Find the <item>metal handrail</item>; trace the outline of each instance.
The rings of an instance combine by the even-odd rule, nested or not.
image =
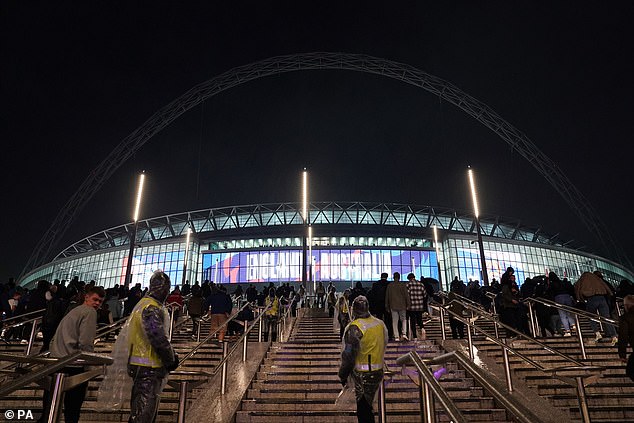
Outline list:
[[[212,372],[212,375],[215,376],[222,367],[228,360],[230,356],[237,348],[240,343],[246,338],[256,325],[256,323],[261,322],[261,320],[270,306],[260,312],[258,317],[253,320],[253,322],[236,341],[233,345],[231,349],[227,352],[223,358],[216,366]]]
[[[469,298],[454,292],[453,294],[457,297],[462,301],[471,304],[475,307],[477,307],[483,310],[484,310],[484,306],[481,304]],[[449,294],[443,291],[438,291],[437,293],[440,297],[444,298],[448,298]]]
[[[511,412],[521,423],[531,423],[541,420],[531,410],[524,405],[522,401],[501,390],[496,384],[491,383],[490,376],[472,362],[465,357],[463,353],[456,351],[451,352],[429,359],[422,359],[416,351],[411,352],[398,358],[396,363],[403,364],[409,364],[407,359],[416,355],[421,365],[431,374],[425,365],[444,364],[453,359],[455,359],[471,376],[507,410]],[[413,364],[418,368],[417,362]]]
[[[540,341],[521,332],[516,329],[505,324],[494,318],[492,314],[476,308],[471,311],[476,311],[480,317],[486,318],[493,322],[494,324],[512,332],[530,342],[534,342],[546,350],[578,366],[584,366],[584,364],[576,360],[568,355],[561,352]],[[455,313],[450,310],[444,310],[451,314],[457,319],[480,332],[493,342],[509,350],[518,356],[524,359],[531,364],[535,363],[535,367],[541,370],[551,370],[542,366],[525,356],[506,344],[501,342],[495,337],[490,334],[470,321]],[[470,304],[462,304],[463,306],[471,309]],[[460,302],[459,300],[452,300],[447,306],[455,301]]]
[[[587,355],[579,320],[579,316],[582,316],[594,321],[599,322],[600,325],[607,324],[613,325],[616,329],[619,323],[615,320],[581,310],[539,297],[531,297],[524,300],[529,304],[529,311],[534,335],[537,332],[535,327],[537,324],[536,320],[533,320],[532,304],[536,302],[547,306],[573,314],[575,318],[577,330],[577,337],[581,353],[583,359],[587,359]],[[487,295],[491,298],[488,292]]]
[[[423,360],[415,350],[413,350],[397,359],[397,364],[402,365],[413,364],[418,371],[420,392],[421,408],[421,415],[423,422],[427,423],[436,421],[435,414],[434,399],[438,399],[452,422],[460,423],[467,422],[467,420],[444,388],[434,376],[430,369],[424,364]]]
[[[512,347],[487,334],[473,322],[460,316],[450,310],[440,307],[441,318],[441,322],[445,321],[442,318],[443,312],[448,312],[460,321],[468,326],[485,334],[489,340],[502,347],[505,374],[508,392],[513,392],[513,387],[508,356],[509,351],[535,367],[539,370],[551,374],[566,383],[573,385],[571,377],[573,378],[576,386],[579,409],[584,423],[589,423],[590,419],[585,389],[586,384],[583,379],[587,377],[595,378],[597,374],[606,369],[601,366],[591,366],[585,365],[535,339],[531,338],[516,330],[493,319],[497,332],[497,325],[501,325],[504,327],[537,344],[575,364],[574,366],[565,366],[554,368],[545,368],[538,363],[522,354]],[[470,360],[473,360],[473,344],[470,330],[468,331],[469,353]],[[572,377],[568,374],[566,378],[560,373],[573,372]],[[582,349],[583,354],[585,359],[585,350]],[[469,307],[468,303],[462,306]]]
[[[0,321],[3,329],[7,329],[16,326],[24,324],[38,319],[42,317],[47,309],[41,309],[35,311],[23,314],[6,319]],[[22,319],[30,315],[34,315],[39,314],[38,316],[25,321],[19,321],[16,319]],[[7,322],[11,321],[14,320],[17,322],[12,322],[7,324]]]
[[[553,301],[539,297],[532,297],[524,299],[524,301],[529,301],[536,302],[565,311],[569,313],[577,314],[577,315],[585,317],[590,320],[593,320],[600,323],[604,323],[613,325],[618,327],[618,321],[613,319],[604,317],[597,314],[590,313],[586,311],[577,309],[566,305],[557,303]]]
[[[0,399],[11,393],[43,378],[51,374],[59,372],[62,369],[70,365],[107,365],[112,364],[113,360],[110,356],[94,353],[78,351],[64,357],[58,358],[28,357],[20,356],[9,354],[0,354],[0,360],[27,363],[44,363],[49,362],[52,363],[32,373],[25,375],[21,375],[21,377],[7,384],[3,385],[0,389]]]
[[[258,317],[254,319],[250,327],[245,321],[245,330],[241,337],[235,342],[230,350],[228,350],[228,344],[223,342],[223,356],[220,362],[215,367],[211,373],[205,373],[209,380],[210,379],[218,374],[219,368],[222,372],[221,381],[221,394],[225,394],[226,388],[227,366],[228,360],[241,342],[243,343],[243,354],[242,361],[246,363],[247,357],[247,342],[249,334],[257,323],[261,329],[262,319],[265,314],[273,304],[269,304],[269,306],[265,308],[259,313]],[[205,341],[195,347],[180,361],[179,366],[185,361],[191,357],[204,342]],[[184,396],[187,391],[186,387],[181,386],[181,393],[180,404],[185,401]],[[184,417],[184,408],[182,414],[180,411],[180,405],[179,407],[179,422],[181,422]],[[235,318],[239,312],[232,316],[226,323]],[[250,305],[249,303],[245,303],[241,310]],[[212,336],[211,333],[208,338]]]
[[[194,355],[195,355],[199,348],[205,344],[215,335],[220,332],[221,329],[227,326],[230,321],[234,320],[237,316],[249,303],[246,303],[231,316],[221,325],[217,329],[211,333],[196,345],[192,349],[183,359],[179,360],[179,367],[185,361]]]

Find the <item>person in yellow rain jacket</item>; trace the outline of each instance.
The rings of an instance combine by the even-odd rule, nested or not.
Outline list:
[[[384,356],[388,338],[388,331],[383,321],[372,316],[369,312],[369,304],[366,296],[359,296],[352,302],[352,315],[354,320],[347,326],[344,335],[344,345],[341,355],[342,361],[338,372],[338,376],[343,386],[347,385],[350,375],[354,384],[357,407],[357,418],[360,423],[374,422],[374,418],[372,406],[376,392],[383,378]]]
[[[150,279],[149,291],[137,304],[130,315],[128,334],[128,347],[129,351],[128,368],[128,373],[133,379],[132,395],[130,401],[130,411],[129,423],[140,423],[153,422],[157,413],[162,389],[170,371],[174,370],[179,366],[178,358],[167,336],[167,329],[169,325],[168,315],[164,303],[169,293],[171,285],[169,276],[161,271],[155,271]]]
[[[343,295],[338,298],[335,305],[335,312],[334,319],[336,320],[336,324],[339,328],[339,334],[340,340],[342,340],[345,328],[350,322],[351,318],[351,314],[349,302],[350,293],[351,293],[350,289],[346,289],[343,294]]]
[[[265,299],[265,308],[271,305],[269,309],[265,312],[264,319],[264,340],[268,342],[269,336],[272,343],[277,340],[277,323],[280,311],[280,304],[274,287],[269,288],[269,295]]]

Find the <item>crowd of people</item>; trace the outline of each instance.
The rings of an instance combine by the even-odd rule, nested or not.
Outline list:
[[[488,311],[498,313],[501,322],[521,333],[531,335],[529,328],[529,311],[528,302],[532,299],[541,299],[588,312],[612,319],[618,319],[616,298],[634,294],[634,286],[629,280],[623,280],[616,288],[604,279],[600,271],[584,272],[574,284],[565,277],[561,279],[555,272],[530,278],[526,278],[520,286],[516,280],[515,270],[509,266],[498,281],[494,278],[489,286],[480,286],[479,281],[470,280],[467,285],[456,277],[451,283],[449,299],[453,311],[458,314],[463,313],[459,303],[450,301],[461,296],[481,305]],[[533,306],[537,322],[535,335],[541,337],[561,336],[569,337],[576,328],[574,313],[561,308],[553,307],[535,300]],[[590,320],[596,341],[610,341],[615,345],[618,341],[616,328],[612,325]],[[462,325],[450,316],[453,337],[463,337]],[[517,333],[509,330],[508,337],[515,337]]]
[[[300,307],[322,307],[332,317],[344,347],[339,375],[344,386],[349,376],[357,386],[357,403],[359,415],[372,413],[370,398],[382,376],[382,355],[389,340],[425,339],[424,321],[431,315],[431,301],[448,304],[450,326],[453,338],[464,338],[464,332],[462,299],[467,298],[491,312],[497,312],[501,322],[521,333],[529,334],[527,300],[540,298],[617,320],[616,297],[624,298],[625,313],[619,319],[619,336],[614,325],[591,322],[596,339],[618,343],[619,356],[627,365],[627,374],[634,379],[634,357],[626,357],[627,345],[634,340],[634,284],[624,279],[616,288],[604,280],[600,272],[586,272],[574,283],[551,272],[546,276],[527,278],[519,287],[513,267],[509,267],[498,281],[494,278],[489,286],[481,286],[478,280],[471,280],[466,284],[457,277],[451,282],[448,297],[439,295],[439,282],[430,278],[417,279],[411,272],[404,282],[396,271],[390,281],[386,272],[368,289],[360,282],[338,294],[332,281],[327,287],[319,281],[314,296],[307,296],[301,283],[297,291],[290,283],[262,285],[260,290],[252,283],[244,291],[240,284],[230,295],[225,286],[208,281],[172,287],[169,275],[156,271],[145,289],[139,283],[129,289],[122,285],[104,289],[92,281],[85,283],[76,278],[69,281],[41,281],[31,290],[18,286],[12,281],[0,285],[0,308],[3,320],[44,309],[41,325],[42,352],[49,351],[53,357],[62,357],[77,351],[92,352],[97,329],[129,316],[122,348],[126,348],[128,371],[134,385],[130,405],[132,412],[131,421],[146,421],[157,412],[160,391],[167,375],[179,366],[178,357],[171,346],[165,326],[169,313],[176,322],[186,308],[192,322],[191,335],[196,337],[203,317],[211,321],[210,333],[217,335],[216,342],[223,342],[226,336],[241,335],[245,323],[254,320],[254,306],[266,307],[264,322],[264,340],[277,340],[276,325],[285,309],[295,315]],[[533,303],[537,319],[538,336],[570,336],[576,329],[573,313],[537,302]],[[66,422],[78,421],[87,384],[82,384],[66,393],[64,410]],[[32,327],[25,324],[3,330],[3,339],[27,342]],[[235,320],[225,324],[235,306],[247,303]],[[84,370],[78,367],[64,369],[69,374],[76,374]],[[48,394],[44,398],[44,412],[50,404]],[[507,337],[517,336],[514,330]]]

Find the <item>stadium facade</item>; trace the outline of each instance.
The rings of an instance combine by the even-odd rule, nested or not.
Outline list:
[[[218,283],[267,283],[300,282],[305,268],[308,281],[331,281],[338,284],[376,281],[382,272],[414,273],[418,276],[439,279],[444,287],[455,275],[464,280],[481,279],[481,263],[477,240],[476,224],[473,215],[449,209],[397,204],[350,202],[310,203],[307,223],[302,216],[300,203],[263,204],[217,208],[181,213],[138,221],[132,267],[132,284],[146,285],[152,272],[159,268],[168,273],[175,285],[188,281],[212,280]],[[634,280],[632,271],[606,258],[572,248],[569,243],[542,233],[539,228],[523,226],[519,221],[482,216],[480,222],[488,276],[497,280],[508,266],[514,267],[519,281],[553,271],[574,281],[584,271],[601,270],[609,282],[616,283],[625,278]],[[85,281],[93,280],[106,287],[124,283],[134,223],[128,223],[89,236],[65,248],[52,261],[29,272],[18,282],[23,286],[32,286],[39,280],[69,279],[76,277]],[[313,237],[306,243],[308,223]],[[188,227],[192,232],[186,247]],[[437,228],[437,244],[434,237],[434,227]]]

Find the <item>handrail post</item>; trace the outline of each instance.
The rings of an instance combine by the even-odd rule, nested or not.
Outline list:
[[[53,375],[53,381],[51,386],[51,390],[49,394],[51,397],[51,403],[49,411],[48,419],[48,423],[57,423],[59,419],[59,413],[61,406],[61,402],[64,394],[63,389],[64,382],[66,374],[60,372]]]
[[[499,330],[499,316],[496,314],[495,313],[492,317],[492,318],[494,322],[494,327],[495,335],[496,339],[500,339]]]
[[[578,376],[575,379],[577,383],[576,386],[579,405],[580,412],[582,420],[582,422],[586,423],[590,423],[591,421],[588,407],[586,394],[584,385],[582,377]]]
[[[246,335],[245,337],[244,335],[243,346],[243,354],[242,361],[245,362],[246,362],[247,358],[247,351],[248,339],[248,335]],[[243,323],[244,327],[244,334],[248,333],[247,332],[248,326],[248,322],[246,319]]]
[[[509,393],[513,392],[513,384],[511,375],[511,371],[508,353],[508,351],[506,347],[507,339],[502,340],[502,341],[505,345],[502,347],[504,367],[507,389]]]
[[[278,319],[276,323],[276,327],[275,330],[277,331],[276,338],[277,342],[283,342],[281,330],[281,321]],[[271,335],[271,342],[272,340],[272,333]]]
[[[474,361],[473,340],[471,331],[471,322],[469,322],[470,324],[467,325],[468,344],[469,352],[469,356],[470,360]]]
[[[478,334],[476,332],[475,324],[474,326],[467,328],[473,330],[472,334],[474,335]],[[470,322],[473,322],[474,320],[475,315],[473,310],[471,310],[471,318]]]
[[[221,394],[224,395],[226,391],[227,371],[227,360],[224,360],[226,358],[228,350],[228,344],[227,342],[223,342],[223,352],[222,356],[224,361],[222,365],[221,372]]]
[[[37,329],[36,331],[38,319],[34,320],[33,320],[30,334],[29,341],[27,347],[26,354],[24,355],[28,356],[30,355],[37,331]]]
[[[174,324],[174,318],[173,320],[174,312],[174,308],[172,307],[170,307],[170,320],[169,335],[169,339],[170,343],[172,341],[172,337]]]
[[[264,313],[260,310],[258,313],[258,342],[260,343],[262,342],[263,326],[263,320],[264,316],[262,314]]]
[[[184,423],[185,421],[186,403],[187,399],[188,385],[188,381],[183,379],[180,383],[180,390],[179,399],[178,412],[177,423]]]
[[[201,328],[203,320],[202,321],[202,316],[201,316],[198,321],[197,330],[196,338],[196,342],[200,342],[200,336]]]
[[[379,423],[387,423],[386,416],[386,412],[385,405],[386,407],[385,396],[385,384],[384,380],[381,380],[379,387],[378,410],[378,417]]]
[[[533,334],[533,338],[537,338],[537,330],[538,332],[537,324],[535,321],[535,313],[533,313],[533,302],[531,301],[527,301],[528,305],[528,316],[530,317],[531,327],[531,333]]]
[[[583,359],[587,359],[587,357],[582,333],[578,314],[575,314],[575,322],[577,331],[577,335],[579,343],[582,356]]]
[[[421,392],[424,411],[423,417],[423,421],[427,423],[436,423],[436,418],[434,399],[432,393],[427,383],[425,383],[421,375],[419,375],[419,380]]]
[[[441,305],[439,308],[440,316],[440,320],[441,330],[442,340],[446,340],[445,320],[445,311],[443,307]]]

